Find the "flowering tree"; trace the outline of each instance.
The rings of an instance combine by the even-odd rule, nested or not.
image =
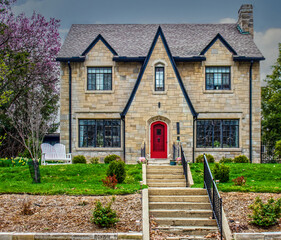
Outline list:
[[[12,0],[0,0],[0,23],[0,58],[3,59],[3,69],[0,63],[0,105],[2,118],[6,118],[14,130],[9,132],[11,136],[25,147],[33,158],[37,159],[39,155],[40,145],[44,135],[50,128],[57,112],[58,96],[59,66],[55,60],[60,47],[60,39],[58,31],[59,21],[54,19],[47,20],[39,14],[35,13],[29,18],[23,14],[16,16],[12,13],[10,6],[14,1]],[[8,129],[5,124],[4,129]]]

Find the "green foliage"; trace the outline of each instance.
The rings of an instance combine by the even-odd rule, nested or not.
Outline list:
[[[277,141],[275,145],[275,149],[274,153],[276,158],[279,159],[281,159],[281,140],[280,140],[278,141]]]
[[[218,162],[221,163],[229,163],[233,162],[233,159],[229,158],[222,157],[222,159]]]
[[[105,186],[110,188],[115,189],[116,186],[118,182],[115,175],[111,176],[107,176],[104,180],[103,178],[102,181],[104,185]]]
[[[98,200],[95,205],[95,209],[93,211],[93,217],[91,218],[91,222],[92,222],[100,227],[104,228],[108,228],[114,226],[119,220],[117,216],[117,212],[110,208],[112,204],[115,200],[114,196],[111,201],[104,207],[102,205],[100,201]]]
[[[236,186],[241,186],[246,184],[246,178],[243,177],[245,176],[240,176],[242,177],[238,177],[232,180]]]
[[[217,181],[218,180],[223,183],[224,182],[228,182],[229,180],[229,178],[230,168],[226,166],[223,164],[215,163],[215,165],[213,171],[214,177]]]
[[[104,163],[108,164],[109,163],[116,160],[121,159],[120,156],[113,154],[111,155],[109,155],[104,158]]]
[[[249,159],[244,155],[238,155],[240,156],[236,156],[233,160],[234,163],[249,163]]]
[[[0,167],[13,167],[26,166],[28,161],[32,159],[30,159],[21,157],[17,157],[15,158],[10,159],[6,158],[0,158]]]
[[[90,163],[93,164],[99,164],[99,158],[97,157],[93,157],[91,158],[90,159]]]
[[[112,176],[116,175],[116,180],[117,178],[118,183],[123,183],[126,177],[126,173],[125,164],[122,160],[117,160],[119,161],[112,161],[109,165],[106,175],[108,176]]]
[[[280,82],[281,76],[281,45],[279,42],[279,56],[276,63],[273,67],[273,70],[272,74],[267,76],[266,80],[267,86],[262,88],[262,131],[263,135],[262,136],[263,142],[270,146],[274,147],[274,145],[277,141],[281,139],[281,103],[280,105],[281,99],[281,80]]]
[[[263,227],[268,227],[277,224],[279,219],[281,215],[281,198],[275,201],[274,200],[273,198],[269,199],[267,203],[263,203],[261,199],[257,197],[254,203],[248,207],[253,211],[251,216],[250,214],[249,216],[252,220],[253,219],[250,223]]]
[[[40,195],[86,195],[112,195],[133,194],[140,190],[141,186],[139,181],[135,180],[135,176],[141,176],[141,168],[137,165],[126,165],[127,176],[130,180],[129,182],[118,184],[118,188],[112,189],[104,186],[101,180],[105,178],[108,165],[102,164],[62,164],[64,165],[40,166],[41,184],[31,184],[31,179],[29,170],[27,166],[17,167],[8,167],[0,168],[0,194],[7,193],[12,193],[23,194],[21,193]]]
[[[86,164],[86,160],[85,156],[81,155],[78,155],[72,158],[74,159],[72,160],[73,164]]]
[[[205,155],[207,159],[208,163],[214,163],[215,161],[214,157],[210,154],[205,154]],[[196,163],[203,163],[204,161],[204,155],[203,154],[199,155],[196,159]]]

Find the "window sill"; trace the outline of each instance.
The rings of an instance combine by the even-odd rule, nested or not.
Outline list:
[[[195,152],[242,152],[242,148],[195,148]]]
[[[74,150],[79,151],[97,151],[95,152],[102,151],[100,152],[107,151],[122,151],[124,150],[120,147],[121,148],[90,148],[92,147],[86,148],[87,147],[83,148],[79,147]]]
[[[167,91],[153,91],[153,95],[167,95]]]
[[[88,94],[112,94],[115,92],[112,90],[86,90],[85,93]]]
[[[206,94],[233,94],[234,92],[233,88],[232,90],[203,90],[203,93]]]

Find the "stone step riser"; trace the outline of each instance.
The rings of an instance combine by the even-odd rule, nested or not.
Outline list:
[[[184,168],[180,165],[172,166],[171,165],[167,166],[152,166],[148,165],[147,168],[148,169],[166,169],[171,170],[178,169],[182,169]]]
[[[183,171],[181,169],[175,170],[170,170],[162,169],[156,170],[158,169],[153,169],[151,170],[147,170],[147,175],[149,176],[150,174],[155,175],[153,174],[158,174],[173,175],[183,175]]]
[[[185,183],[185,180],[183,179],[147,179],[147,183],[149,184],[150,183]]]
[[[211,210],[211,208],[210,203],[192,203],[194,204],[188,203],[173,203],[175,202],[167,203],[162,203],[156,202],[158,203],[150,203],[149,205],[149,209],[163,209],[180,210],[199,210],[197,209],[206,210]]]
[[[162,232],[166,232],[176,234],[184,234],[188,235],[203,236],[203,237],[207,235],[212,232],[216,232],[219,230],[217,229],[183,229],[185,228],[179,229],[173,229],[172,227],[168,228],[165,228],[159,227],[156,229],[158,229]]]
[[[204,203],[208,203],[209,201],[208,196],[149,196],[149,201],[152,202],[191,202]]]
[[[178,183],[179,182],[172,183],[174,182],[167,183],[163,182],[165,183],[157,182],[159,183],[148,183],[148,186],[151,187],[186,187],[186,183],[184,182],[182,182]]]
[[[149,195],[192,195],[190,196],[199,195],[206,195],[207,197],[207,191],[204,189],[196,189],[186,188],[184,189],[149,189]]]
[[[159,217],[157,218],[181,218],[179,217],[188,218],[212,218],[212,212],[199,212],[185,211],[163,211],[159,210],[157,211],[150,211],[150,215],[154,216],[155,218]]]
[[[168,219],[162,218],[164,219],[155,218],[155,220],[159,227],[160,226],[168,226],[166,225],[173,226],[217,226],[216,221],[217,220],[209,219],[204,219],[206,220],[200,219],[187,219],[189,218],[183,219]]]
[[[185,180],[185,176],[182,174],[168,174],[164,175],[156,174],[147,174],[147,179],[163,179],[161,180],[170,179],[181,179]]]

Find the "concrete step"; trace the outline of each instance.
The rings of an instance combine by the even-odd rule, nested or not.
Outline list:
[[[186,234],[190,236],[192,235],[199,236],[205,236],[210,233],[213,232],[217,232],[218,230],[218,228],[214,226],[158,226],[157,228],[159,231],[172,233],[177,234]]]
[[[198,209],[205,210],[211,210],[211,206],[209,202],[204,203],[188,202],[149,202],[149,209],[159,209],[178,210],[194,210]]]
[[[189,188],[183,187],[185,188],[180,188],[176,189],[172,188],[149,188],[149,195],[207,195],[207,191],[206,189],[196,188]]]
[[[206,203],[209,203],[209,199],[207,195],[187,196],[169,195],[161,195],[157,196],[151,195],[153,196],[149,196],[149,201],[152,202],[188,202]]]
[[[168,169],[170,168],[164,169],[166,168],[162,169],[160,168],[156,168],[150,169],[152,168],[147,168],[147,174],[166,174],[164,175],[169,174],[182,174],[183,176],[183,170],[182,168]]]
[[[200,226],[217,226],[216,221],[215,219],[205,218],[177,218],[173,217],[169,218],[164,217],[160,218],[161,217],[156,217],[155,220],[159,227],[160,226]]]
[[[148,160],[148,166],[170,166],[170,160]]]
[[[186,182],[184,178],[180,178],[176,177],[175,178],[161,179],[154,179],[148,178],[147,181],[149,183],[163,182],[164,184],[164,182],[168,183],[175,182],[184,182],[184,183]]]
[[[154,168],[159,169],[161,168],[162,169],[182,169],[184,168],[180,165],[176,165],[162,166],[152,166],[148,165],[147,168],[152,169],[156,169]]]
[[[186,187],[186,183],[182,181],[180,182],[173,181],[171,182],[148,182],[148,186],[151,187],[177,187],[175,188],[182,187]]]
[[[180,210],[162,209],[151,209],[150,212],[150,214],[154,216],[156,218],[164,218],[162,217],[169,218],[210,218],[212,217],[212,210]]]
[[[168,237],[165,239],[170,240],[192,240],[190,239],[195,240],[199,239],[202,240],[202,239],[207,240],[207,239],[210,240],[210,238],[206,238],[203,236],[198,236],[194,235],[192,236],[189,235],[185,236],[180,236]]]
[[[180,174],[178,173],[174,174],[147,174],[147,179],[184,179],[185,181],[185,177],[181,172]]]

